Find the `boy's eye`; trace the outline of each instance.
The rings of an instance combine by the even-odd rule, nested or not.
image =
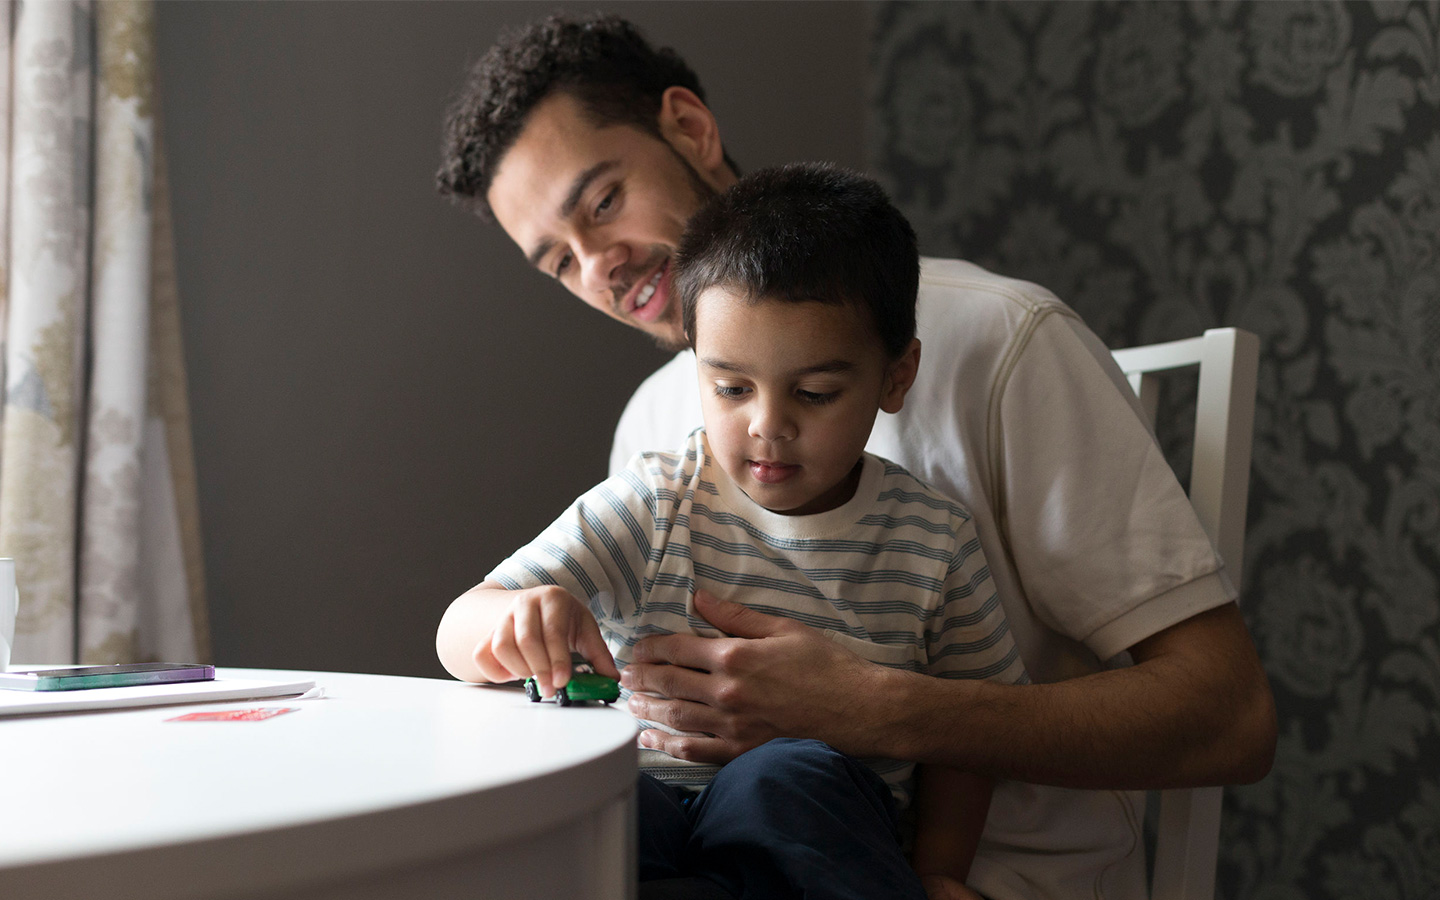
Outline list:
[[[832,402],[839,396],[840,391],[821,392],[817,392],[805,390],[798,390],[797,393],[801,400],[812,405],[821,405]]]
[[[730,399],[737,399],[744,395],[746,388],[738,386],[720,385],[716,385],[715,392],[719,397]]]
[[[573,253],[566,251],[557,262],[555,267],[554,274],[555,279],[561,278],[570,267],[573,261]]]

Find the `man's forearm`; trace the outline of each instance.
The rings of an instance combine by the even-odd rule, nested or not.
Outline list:
[[[988,776],[1075,788],[1142,789],[1253,782],[1268,773],[1275,749],[1275,713],[1267,682],[1233,605],[1194,618],[1135,648],[1136,665],[1057,683],[1017,686],[978,681],[947,681],[898,671],[884,672],[874,690],[866,691],[854,719],[872,721],[876,727],[837,737],[844,742],[855,739],[851,752],[950,765]]]
[[[735,638],[708,639],[677,635],[650,637],[638,643],[621,681],[633,691],[628,706],[641,719],[664,724],[687,735],[653,729],[641,734],[642,744],[688,760],[722,763],[774,737],[816,737],[855,757],[879,756],[952,766],[986,776],[1077,788],[1153,788],[1249,782],[1264,776],[1273,758],[1277,725],[1269,687],[1238,609],[1232,604],[1192,617],[1130,648],[1136,665],[1052,684],[1017,686],[980,681],[948,680],[885,667],[861,659],[803,625],[700,594],[695,603],[709,621]]]

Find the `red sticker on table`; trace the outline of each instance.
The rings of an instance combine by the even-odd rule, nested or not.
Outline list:
[[[205,721],[209,722],[260,721],[298,710],[293,706],[282,708],[257,708],[234,710],[211,711],[191,713],[164,720],[170,722],[194,722]]]

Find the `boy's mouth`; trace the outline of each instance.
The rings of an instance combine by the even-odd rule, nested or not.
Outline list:
[[[795,476],[800,470],[800,465],[763,460],[749,460],[748,464],[751,475],[756,481],[765,484],[777,484]]]

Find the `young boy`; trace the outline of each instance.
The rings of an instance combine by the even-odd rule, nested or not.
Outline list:
[[[643,453],[624,472],[586,493],[549,528],[451,605],[440,625],[436,647],[448,671],[466,681],[501,682],[534,675],[546,697],[568,681],[572,650],[613,677],[638,638],[655,633],[717,634],[694,610],[693,593],[702,590],[806,622],[868,660],[937,676],[1026,680],[966,510],[893,464],[863,452],[878,411],[898,412],[919,368],[920,346],[914,336],[918,259],[913,231],[875,183],[825,165],[797,165],[755,172],[709,203],[691,222],[673,264],[672,280],[697,359],[704,422],[679,453]],[[742,897],[974,897],[963,886],[989,804],[989,783],[961,772],[888,760],[854,760],[817,741],[772,740],[718,769],[642,750],[640,842],[641,880],[699,873]],[[896,812],[914,797],[916,834],[910,863],[902,851]]]

